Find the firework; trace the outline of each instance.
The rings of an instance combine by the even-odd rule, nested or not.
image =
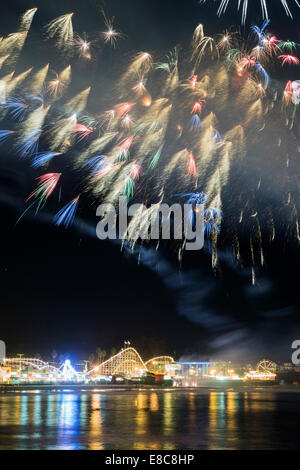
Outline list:
[[[79,135],[78,141],[79,140],[83,140],[85,138],[93,132],[94,128],[85,126],[86,125],[82,124],[77,123],[74,130],[74,133]]]
[[[247,16],[248,8],[249,4],[250,4],[249,0],[234,0],[234,2],[237,6],[238,10],[242,9],[242,23],[245,24]],[[296,6],[300,8],[300,3],[296,0],[277,0],[277,3],[282,5],[287,15],[291,18],[293,18],[289,5],[292,3],[296,4]],[[268,6],[271,2],[270,0],[258,0],[260,3],[263,19],[269,19]],[[220,1],[217,13],[220,16],[226,12],[229,3],[233,3],[233,0],[220,0]],[[200,0],[200,3],[205,3],[209,0]]]
[[[50,109],[50,106],[46,107],[45,108],[43,104],[31,111],[26,118],[22,123],[18,132],[17,152],[21,157],[31,156],[38,152],[39,140],[42,133],[42,129],[47,115]]]
[[[34,16],[37,11],[37,8],[32,8],[34,9],[27,10],[22,16],[20,20],[20,29],[23,30],[27,31],[30,29]]]
[[[86,169],[88,170],[92,170],[94,174],[97,174],[105,164],[106,157],[101,155],[101,156],[92,157],[87,163],[86,165]]]
[[[197,177],[197,170],[195,158],[193,154],[191,152],[188,158],[188,162],[187,169],[189,175],[195,178]]]
[[[277,45],[280,51],[285,51],[285,50],[289,52],[289,53],[293,53],[297,48],[300,45],[292,41],[287,40],[289,41],[279,41]]]
[[[42,130],[40,129],[35,129],[21,137],[17,146],[16,147],[16,152],[19,156],[24,157],[31,156],[38,152],[39,141],[41,134]]]
[[[137,83],[132,89],[138,96],[142,96],[146,94],[147,90],[146,89],[144,78],[145,77],[141,76],[138,81]]]
[[[67,111],[72,112],[80,113],[81,112],[86,108],[89,96],[91,91],[91,87],[88,87],[88,88],[84,90],[69,101],[67,102],[65,106]]]
[[[80,57],[87,60],[91,60],[92,56],[91,55],[91,42],[90,42],[85,38],[86,37],[82,38],[78,35],[77,35],[74,40],[74,45],[77,50]]]
[[[0,133],[0,143],[1,143],[5,142],[8,138],[9,137],[13,135],[14,133],[14,131],[8,130],[1,130]]]
[[[4,60],[7,68],[13,69],[17,62],[26,40],[28,33],[27,29],[13,33],[9,34],[9,35],[1,40],[0,45],[0,64],[2,65]]]
[[[300,62],[298,58],[292,55],[282,55],[278,57],[282,62],[282,66],[289,65],[299,65]]]
[[[108,19],[104,11],[102,11],[106,28],[108,29],[102,33],[103,39],[104,37],[104,42],[110,44],[111,46],[115,48],[117,44],[118,39],[122,39],[123,35],[118,31],[114,29],[114,18]]]
[[[57,226],[63,225],[67,229],[72,223],[75,217],[78,205],[79,199],[79,197],[77,197],[68,204],[62,209],[58,213],[54,218],[54,221]]]
[[[138,227],[143,227],[142,241],[146,241],[150,215],[159,210],[162,204],[177,201],[190,207],[190,217],[193,223],[201,205],[205,205],[204,219],[207,248],[211,252],[213,269],[218,269],[218,245],[225,239],[231,242],[238,260],[246,258],[253,267],[257,261],[265,265],[265,249],[277,236],[277,223],[293,226],[295,241],[299,239],[299,221],[296,190],[299,186],[297,177],[294,126],[297,119],[297,106],[300,102],[298,81],[289,81],[285,88],[275,88],[268,71],[280,65],[298,65],[299,59],[289,53],[295,50],[296,43],[279,39],[268,30],[269,22],[253,27],[251,37],[245,40],[239,34],[227,32],[215,37],[206,36],[203,25],[198,26],[193,35],[191,56],[177,48],[163,55],[138,52],[114,80],[107,94],[107,108],[100,107],[95,114],[90,112],[90,103],[97,107],[93,86],[72,94],[72,59],[84,67],[78,56],[86,60],[91,52],[91,42],[72,33],[72,15],[65,15],[46,25],[48,36],[54,38],[60,49],[68,48],[74,54],[61,54],[66,59],[61,71],[54,72],[51,65],[33,71],[29,68],[15,77],[12,73],[4,72],[1,80],[1,115],[4,130],[0,131],[0,143],[10,147],[14,156],[21,156],[34,174],[39,171],[48,171],[38,178],[38,185],[27,200],[41,209],[60,183],[65,189],[64,181],[81,178],[75,194],[68,194],[67,201],[71,201],[58,211],[54,219],[56,225],[70,227],[76,215],[80,199],[80,213],[84,215],[86,194],[96,201],[115,204],[121,196],[146,206],[146,211],[135,213],[125,236],[133,248],[139,240]],[[287,204],[286,215],[293,205],[293,211],[282,221],[278,209],[260,195],[271,189]],[[1,63],[5,64],[16,38],[10,38],[3,50]],[[181,260],[185,241],[176,240],[174,245]],[[247,247],[243,247],[239,237],[246,232],[249,240]],[[117,40],[112,22],[105,17],[106,26]],[[105,32],[103,42],[115,44]]]
[[[56,44],[59,48],[65,48],[73,43],[73,38],[74,34],[73,31],[72,18],[74,13],[68,13],[70,14],[63,15],[53,20],[48,24],[47,24],[45,28],[46,34],[48,38],[55,38]]]
[[[31,164],[35,169],[42,166],[49,162],[55,157],[62,154],[59,153],[49,152],[41,152],[37,154],[35,154]]]
[[[55,77],[55,78],[49,81],[47,86],[47,90],[50,95],[54,98],[56,98],[61,97],[64,92],[67,88],[71,80],[71,67],[70,65],[63,70],[63,71],[58,74],[54,71]]]
[[[195,66],[198,67],[203,58],[205,54],[209,54],[211,56],[218,55],[218,50],[219,50],[214,39],[214,38],[202,35],[202,34],[197,34],[196,37],[194,35],[193,44],[193,51],[192,60],[195,61]],[[202,30],[201,28],[201,33],[203,32],[203,27],[201,24]]]
[[[153,61],[152,57],[149,53],[145,52],[140,52],[134,59],[130,65],[128,69],[123,75],[121,79],[120,85],[121,89],[125,91],[129,88],[135,88],[136,84],[137,77],[143,76],[143,77],[147,75],[151,69],[153,65]]]
[[[45,204],[47,200],[51,195],[55,189],[59,181],[61,174],[50,173],[42,176],[37,179],[39,184],[36,190],[32,192],[27,201],[34,200],[38,202],[38,209]]]
[[[298,106],[300,103],[300,80],[298,80],[291,83],[292,97],[292,101],[295,106]]]
[[[194,105],[192,110],[192,114],[200,114],[198,115],[202,114],[203,106],[206,102],[205,100],[198,100]]]
[[[262,47],[263,45],[263,41],[265,38],[265,31],[269,24],[270,24],[270,20],[265,20],[261,28],[256,25],[251,28],[253,32],[257,35],[259,42],[259,46]]]

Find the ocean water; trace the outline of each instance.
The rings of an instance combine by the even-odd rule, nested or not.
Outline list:
[[[0,449],[35,450],[183,450],[207,449],[211,450],[240,449],[299,449],[300,393],[252,390],[248,392],[197,390],[193,391],[182,391],[176,390],[128,391],[99,390],[92,392],[77,392],[65,390],[61,392],[36,391],[30,392],[8,392],[0,393]]]

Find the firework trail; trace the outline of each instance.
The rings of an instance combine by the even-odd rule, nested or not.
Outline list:
[[[38,178],[38,185],[37,189],[32,192],[27,201],[27,202],[32,200],[37,201],[38,205],[38,209],[45,204],[47,200],[51,195],[55,189],[59,181],[61,174],[50,173],[42,176]]]
[[[248,11],[248,7],[250,3],[249,0],[235,0],[234,2],[237,6],[237,9],[242,11],[242,23],[245,24],[247,16]],[[277,4],[281,4],[284,9],[287,16],[293,19],[293,16],[291,11],[290,6],[293,3],[300,8],[300,3],[296,0],[277,0]],[[271,0],[256,0],[260,2],[260,5],[263,19],[269,19],[268,7],[271,2]],[[229,3],[233,3],[232,0],[220,0],[218,9],[217,14],[220,16],[226,12]],[[200,0],[200,3],[206,3],[210,0]],[[274,0],[272,0],[273,3],[275,3]]]
[[[34,9],[27,10],[22,16],[20,20],[20,30],[24,30],[27,31],[30,29],[34,16],[37,11],[37,8],[32,8]]]
[[[149,221],[162,205],[178,203],[192,205],[191,220],[201,204],[205,203],[205,231],[207,247],[211,254],[213,268],[217,271],[219,264],[218,248],[230,245],[235,259],[252,267],[252,284],[257,282],[257,266],[266,265],[268,248],[276,239],[279,227],[284,227],[290,241],[299,243],[299,208],[300,204],[297,136],[298,128],[297,107],[300,101],[299,81],[290,81],[279,88],[269,74],[275,68],[298,66],[297,43],[279,39],[269,31],[269,20],[261,26],[254,26],[248,39],[227,31],[215,37],[206,37],[203,25],[199,25],[192,36],[191,56],[177,48],[163,57],[145,52],[137,53],[112,84],[107,97],[108,106],[93,114],[88,110],[93,96],[93,86],[72,94],[72,60],[82,60],[83,67],[91,50],[89,41],[73,34],[72,13],[52,21],[45,27],[49,37],[54,38],[59,49],[69,49],[62,71],[53,71],[51,64],[39,70],[27,69],[16,77],[3,73],[0,79],[3,89],[0,117],[5,123],[0,133],[0,145],[10,144],[14,158],[21,157],[34,172],[41,171],[37,186],[27,200],[42,210],[59,183],[62,188],[73,186],[73,194],[69,189],[62,192],[67,198],[55,212],[54,224],[69,228],[78,212],[88,211],[86,200],[114,204],[124,195],[128,201],[142,203],[147,211],[135,213],[124,236],[133,250],[139,240],[145,244],[149,238]],[[169,244],[181,260],[185,243],[176,239]],[[2,50],[1,64],[9,54],[10,45],[7,41],[8,50]],[[106,27],[113,32],[113,24],[104,17]],[[34,14],[23,15],[28,25]],[[103,43],[116,44],[101,35]]]
[[[72,223],[75,217],[78,205],[79,199],[79,197],[77,197],[63,208],[58,213],[54,218],[55,223],[59,226],[62,225],[66,227],[64,228],[68,228]]]
[[[68,13],[70,14],[63,15],[53,20],[45,26],[45,33],[48,38],[55,38],[56,44],[58,48],[64,49],[68,46],[73,43],[74,37],[72,21],[73,13]]]

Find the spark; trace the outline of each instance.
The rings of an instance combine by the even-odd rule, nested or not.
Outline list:
[[[134,124],[134,122],[130,115],[127,114],[123,119],[122,118],[121,124],[125,129],[129,130]]]
[[[22,121],[25,117],[26,115],[29,111],[29,104],[22,98],[9,98],[3,106],[3,108],[8,110],[8,113],[11,118],[18,121]]]
[[[140,164],[134,163],[131,168],[130,175],[131,178],[135,180],[138,180],[140,177],[142,173],[142,168]]]
[[[136,85],[132,88],[137,94],[137,95],[141,95],[145,94],[146,90],[146,89],[143,77],[141,77],[141,78]]]
[[[239,11],[242,6],[242,24],[245,24],[247,17],[249,0],[238,0],[237,4],[237,8]],[[225,13],[230,2],[232,3],[232,0],[221,0],[217,11],[218,17]],[[262,13],[262,17],[267,20],[269,19],[268,6],[268,0],[260,0],[260,2]],[[293,20],[293,16],[290,9],[289,5],[288,0],[277,0],[277,3],[281,3],[285,10],[287,16],[288,16]],[[294,0],[294,2],[299,8],[300,6],[298,0]],[[200,0],[200,3],[206,3],[208,0]]]
[[[109,43],[111,46],[115,48],[117,44],[118,39],[122,39],[123,35],[118,31],[114,29],[114,17],[110,19],[106,17],[106,16],[103,10],[102,13],[104,18],[104,22],[107,29],[106,31],[102,33],[103,38],[105,43]]]
[[[154,170],[157,166],[159,162],[163,148],[163,146],[161,146],[153,156],[150,163],[149,168],[150,170]]]
[[[206,100],[198,100],[194,105],[192,110],[192,114],[202,114],[203,106],[206,102]]]
[[[152,103],[152,100],[150,95],[148,95],[144,97],[142,101],[143,102],[141,102],[144,107],[150,107]]]
[[[228,33],[230,32],[225,32],[221,37],[217,45],[218,48],[224,51],[230,49],[232,45],[232,34]]]
[[[78,52],[80,57],[87,60],[91,60],[92,56],[91,55],[91,42],[88,42],[86,38],[82,38],[78,35],[77,35],[74,40],[74,45]]]
[[[237,69],[239,74],[242,74],[246,68],[247,69],[256,65],[256,61],[254,57],[248,56],[247,57],[243,57],[237,65]]]
[[[40,152],[34,156],[31,166],[35,168],[41,167],[42,166],[49,162],[55,157],[61,155],[61,153],[49,152]]]
[[[30,84],[30,90],[32,94],[37,95],[41,93],[44,88],[44,84],[49,70],[49,64],[48,64],[42,68],[32,75],[31,81]]]
[[[287,105],[291,102],[293,93],[292,82],[290,81],[288,81],[283,93],[283,100],[285,105]]]
[[[265,82],[265,86],[268,87],[270,80],[270,78],[268,74],[264,68],[260,63],[256,63],[255,67],[256,67],[257,72],[261,74]]]
[[[30,156],[38,152],[39,141],[41,134],[42,130],[40,129],[36,129],[22,137],[19,144],[18,144],[16,148],[17,154],[21,156],[22,157]]]
[[[54,221],[57,226],[61,226],[62,224],[65,228],[69,228],[72,224],[76,215],[76,212],[78,207],[79,197],[78,197],[74,199],[59,211],[54,218]]]
[[[33,18],[38,9],[37,8],[33,8],[28,10],[22,15],[20,22],[20,29],[22,30],[29,31],[30,28],[33,20]]]
[[[75,133],[79,134],[79,140],[81,140],[85,138],[89,135],[94,131],[94,128],[85,126],[85,125],[78,123],[77,123],[75,127],[74,132]]]
[[[192,77],[190,82],[191,86],[191,89],[194,90],[195,90],[198,80],[198,76],[197,75],[193,75],[193,77]]]
[[[286,50],[290,52],[291,53],[296,50],[299,45],[295,42],[289,41],[290,40],[282,42],[280,40],[277,45],[279,50]]]
[[[63,93],[67,88],[71,80],[71,67],[70,65],[63,70],[63,71],[58,74],[54,71],[55,78],[49,81],[48,83],[47,90],[50,95],[55,98],[60,97],[61,97]]]
[[[220,143],[222,142],[222,138],[220,132],[218,130],[214,129],[213,128],[212,135],[212,143],[215,144]]]
[[[15,132],[16,131],[8,130],[0,130],[0,143],[2,143],[6,141],[8,137],[12,136]]]
[[[196,114],[190,119],[190,128],[193,130],[197,130],[201,128],[201,121],[200,117]]]
[[[252,28],[251,26],[252,31],[256,34],[259,40],[259,44],[260,48],[263,44],[263,40],[265,39],[265,31],[269,24],[270,24],[270,20],[265,20],[261,28],[256,25],[255,24]]]
[[[49,173],[40,177],[37,188],[27,199],[40,208],[57,187],[61,177],[57,169],[63,167],[71,183],[79,180],[83,191],[100,201],[115,204],[121,195],[147,205],[154,201],[156,208],[170,199],[175,192],[184,205],[191,205],[190,218],[192,223],[204,204],[205,235],[207,246],[211,254],[213,270],[222,266],[217,249],[225,231],[226,240],[232,241],[238,258],[255,269],[255,263],[267,264],[268,251],[264,246],[275,238],[275,222],[283,226],[283,214],[274,213],[267,207],[259,207],[259,214],[265,214],[264,222],[258,220],[256,193],[262,195],[269,176],[264,173],[266,166],[277,168],[283,153],[283,164],[290,162],[281,176],[285,202],[287,193],[291,195],[290,173],[295,167],[294,157],[285,141],[294,124],[300,98],[300,82],[294,81],[282,86],[283,104],[277,99],[280,83],[274,88],[267,71],[284,64],[297,64],[298,58],[281,52],[294,52],[296,43],[281,40],[268,31],[269,20],[252,28],[255,38],[255,44],[239,34],[228,32],[211,37],[205,35],[203,24],[197,27],[193,35],[193,48],[189,56],[179,48],[173,49],[159,61],[148,52],[138,52],[115,76],[111,74],[111,92],[105,95],[106,106],[84,81],[83,92],[71,85],[72,71],[68,61],[91,54],[92,42],[76,35],[70,43],[65,27],[72,19],[66,19],[47,31],[62,48],[58,63],[65,59],[63,70],[49,74],[49,65],[32,72],[30,68],[18,75],[4,71],[0,80],[2,126],[5,130],[0,131],[0,142],[10,144],[15,156],[27,157],[28,165],[36,169],[46,167]],[[69,227],[76,216],[79,199],[67,198],[71,201],[57,212],[55,219],[56,225]],[[138,226],[148,227],[147,217],[152,213],[152,207],[134,217],[127,234],[132,247],[137,241],[135,230]],[[22,38],[15,35],[6,40],[6,45],[1,51],[0,62],[5,68],[9,53]],[[237,229],[249,233],[251,261],[249,255],[249,247],[239,243]],[[259,159],[251,149],[262,147],[267,144],[271,147],[267,157]],[[243,175],[253,174],[253,165],[255,169],[254,186],[250,188]],[[181,260],[186,241],[177,242],[175,246]],[[223,207],[226,201],[230,222],[223,225]],[[294,227],[297,215],[292,214],[293,221],[285,219],[287,226]],[[270,130],[273,126],[278,137],[269,140]],[[237,168],[242,181],[233,179]],[[113,20],[105,24],[114,32]],[[287,128],[280,132],[280,126],[286,122]],[[272,120],[276,110],[278,118]],[[198,66],[205,61],[203,69]],[[73,57],[65,52],[74,52]]]
[[[105,164],[106,160],[106,157],[102,155],[100,156],[93,157],[87,162],[86,167],[89,170],[93,169],[92,170],[95,175],[96,174],[100,171]]]
[[[126,138],[119,143],[117,145],[118,150],[117,153],[117,159],[118,161],[127,160],[129,157],[129,153],[134,137],[135,136],[131,136],[127,138]]]
[[[116,114],[122,117],[125,117],[131,110],[135,104],[133,103],[121,103],[115,107]]]
[[[289,55],[282,55],[278,57],[282,62],[282,66],[289,65],[299,65],[300,62],[298,58],[292,55],[288,54]]]
[[[86,108],[91,90],[91,87],[88,87],[88,88],[77,94],[76,96],[66,103],[65,108],[70,112],[74,112],[79,113],[83,111]]]
[[[28,197],[27,202],[33,199],[38,201],[38,208],[45,204],[47,200],[51,195],[54,191],[60,179],[61,175],[60,173],[51,173],[40,176],[38,179],[37,177],[38,185],[36,190],[32,192],[30,196]]]
[[[194,41],[193,49],[193,53],[192,57],[195,61],[195,66],[198,67],[203,58],[205,54],[210,54],[210,56],[218,55],[218,50],[219,50],[213,37],[205,36],[201,34],[201,35],[196,34],[196,36],[199,39]]]
[[[45,26],[46,34],[48,38],[56,38],[56,44],[58,48],[64,49],[72,44],[74,35],[73,31],[72,18],[75,13],[68,13],[70,14],[63,15],[53,20]]]
[[[195,158],[192,152],[189,154],[188,161],[187,170],[189,175],[195,178],[197,177],[197,170]]]
[[[48,92],[55,97],[56,97],[62,93],[64,86],[63,82],[61,82],[58,77],[52,80],[48,83]]]
[[[276,36],[273,36],[269,35],[262,40],[262,45],[267,49],[269,54],[277,54],[278,50],[280,51],[279,41]]]

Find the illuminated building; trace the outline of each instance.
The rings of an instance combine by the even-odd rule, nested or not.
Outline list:
[[[215,364],[211,362],[179,362],[178,364],[180,365],[181,369],[181,375],[185,377],[194,377],[201,378],[209,376],[209,369]]]

